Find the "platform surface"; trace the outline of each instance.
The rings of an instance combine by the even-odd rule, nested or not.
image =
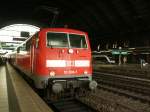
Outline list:
[[[6,65],[8,73],[7,74],[7,78],[8,82],[12,82],[10,83],[8,83],[8,91],[11,91],[9,92],[8,93],[8,97],[9,103],[10,108],[9,109],[13,110],[13,112],[43,112],[53,112],[51,108],[41,99],[38,95],[27,83],[21,76],[22,75],[18,73],[11,65],[7,64]],[[12,97],[16,97],[14,100]],[[16,106],[14,103],[14,102],[17,104]],[[9,86],[13,86],[12,88]],[[10,97],[12,98],[11,100]],[[14,95],[13,93],[14,91]],[[13,104],[13,108],[12,106]]]
[[[0,66],[0,112],[9,112],[8,97],[8,95],[7,92],[8,94],[7,89],[6,74],[6,71],[5,66]]]

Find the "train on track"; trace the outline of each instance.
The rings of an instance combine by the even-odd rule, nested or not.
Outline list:
[[[30,37],[24,42],[19,46],[17,48],[15,52],[10,55],[10,59],[12,64],[17,68],[22,71],[29,77],[33,80],[35,87],[39,89],[44,89],[46,88],[50,90],[51,87],[52,92],[57,93],[58,93],[65,90],[65,89],[74,88],[87,87],[93,90],[94,89],[96,88],[97,84],[96,82],[92,80],[92,72],[91,51],[90,44],[88,36],[86,32],[79,31],[79,30],[64,28],[43,28],[38,32],[31,37]]]

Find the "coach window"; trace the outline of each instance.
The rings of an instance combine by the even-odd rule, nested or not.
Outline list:
[[[26,49],[26,44],[22,44],[24,45],[20,46],[20,50],[23,51],[27,50]]]
[[[26,46],[26,50],[29,51],[30,49],[31,43],[31,39],[27,41]]]
[[[21,52],[20,51],[20,47],[17,48],[17,53]]]

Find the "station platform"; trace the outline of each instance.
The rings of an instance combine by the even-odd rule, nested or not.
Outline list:
[[[32,89],[20,75],[7,63],[6,66],[0,66],[0,112],[53,112],[51,108],[39,97],[37,93],[35,93]]]
[[[8,94],[6,93],[8,93],[7,89],[6,74],[6,70],[4,66],[1,66],[0,69],[0,112],[9,112],[8,98]]]

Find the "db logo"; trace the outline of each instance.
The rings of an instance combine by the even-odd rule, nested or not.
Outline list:
[[[70,67],[75,66],[75,62],[73,61],[66,61],[66,65]]]

